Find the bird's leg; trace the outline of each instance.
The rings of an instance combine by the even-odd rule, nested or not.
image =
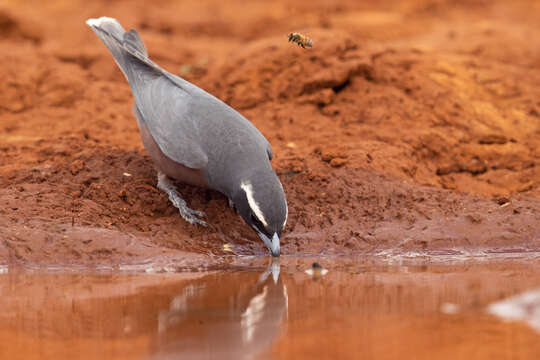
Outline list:
[[[171,180],[162,172],[158,172],[158,182],[157,187],[168,195],[171,202],[174,206],[178,208],[180,214],[185,220],[191,224],[198,224],[203,226],[207,226],[207,223],[197,217],[205,217],[206,215],[204,212],[188,208],[186,202],[180,196]]]

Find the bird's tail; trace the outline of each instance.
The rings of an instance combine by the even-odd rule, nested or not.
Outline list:
[[[108,17],[101,17],[96,19],[89,19],[85,22],[93,30],[106,46],[113,56],[116,62],[128,80],[129,78],[130,65],[134,57],[156,70],[162,70],[148,59],[147,51],[145,46],[137,32],[133,29],[127,32],[116,19]]]

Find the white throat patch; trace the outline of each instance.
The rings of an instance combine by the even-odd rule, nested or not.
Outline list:
[[[258,219],[262,223],[266,226],[268,226],[268,224],[260,208],[258,203],[255,201],[252,184],[246,181],[242,181],[240,185],[241,189],[245,191],[249,206],[255,215]]]

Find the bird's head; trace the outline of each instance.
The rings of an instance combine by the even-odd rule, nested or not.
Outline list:
[[[283,188],[275,172],[271,171],[271,174],[264,172],[255,173],[248,178],[241,181],[238,188],[232,198],[235,207],[244,221],[254,229],[271,252],[272,256],[276,257],[280,255],[280,238],[282,231],[286,224],[288,213],[287,205]]]

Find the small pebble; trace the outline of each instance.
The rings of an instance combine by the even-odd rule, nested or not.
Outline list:
[[[327,274],[328,272],[328,270],[323,268],[318,262],[314,262],[312,265],[311,269],[309,269],[305,270],[305,273],[312,276],[314,278],[319,278]]]

